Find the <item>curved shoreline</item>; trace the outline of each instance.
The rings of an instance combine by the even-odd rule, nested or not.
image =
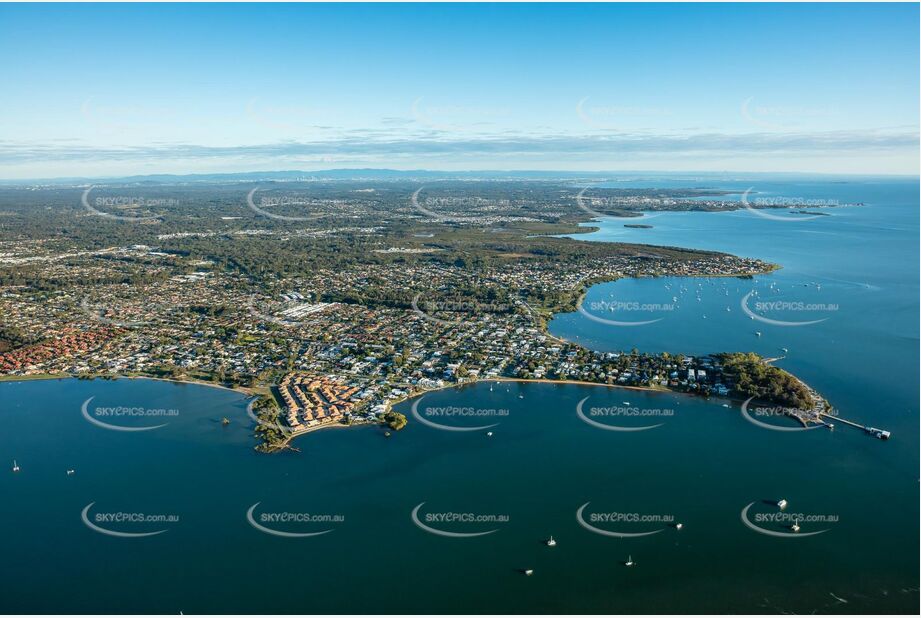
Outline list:
[[[251,387],[237,386],[233,387],[200,380],[167,378],[140,375],[82,374],[32,374],[28,375],[8,375],[0,376],[0,383],[7,382],[11,383],[37,381],[68,379],[91,381],[98,379],[105,381],[130,380],[147,380],[167,382],[178,384],[195,385],[225,390],[240,393],[250,397],[258,395],[257,390]]]
[[[584,386],[596,386],[654,393],[688,396],[702,398],[699,394],[665,387],[635,386],[578,380],[558,380],[543,378],[490,377],[473,379],[465,382],[447,384],[408,393],[401,397],[384,402],[385,412],[390,412],[396,405],[440,390],[455,389],[488,381],[505,382],[536,383]],[[98,374],[87,376],[68,374],[35,374],[31,376],[0,376],[0,381],[21,381],[70,378],[79,379],[142,379],[204,386],[241,393],[247,397],[268,396],[274,398],[271,394],[271,385],[260,387],[229,386],[201,380],[168,378],[139,375],[122,375]],[[765,262],[767,268],[761,271],[717,274],[655,275],[636,277],[616,277],[578,284],[575,311],[579,310],[592,286],[615,282],[624,279],[655,279],[669,277],[684,279],[707,278],[739,278],[766,275],[781,269],[781,265]],[[265,452],[277,452],[291,447],[290,443],[297,437],[328,428],[344,428],[378,424],[371,421],[352,423],[329,423],[292,432]],[[564,308],[560,311],[549,311],[549,317],[539,314],[537,322],[543,335],[554,341],[580,347],[591,352],[598,352],[582,344],[550,333],[550,323],[558,314],[572,313]],[[828,401],[794,374],[789,374],[822,401],[824,410],[832,409]],[[723,401],[739,402],[743,400],[731,396],[715,397]],[[762,359],[767,363],[780,359]],[[534,309],[525,303],[529,311],[533,313]],[[702,397],[707,401],[711,397]],[[260,392],[266,389],[270,392]]]

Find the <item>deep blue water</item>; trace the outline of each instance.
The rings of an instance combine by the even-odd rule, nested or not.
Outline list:
[[[268,456],[255,453],[243,397],[233,392],[144,380],[0,382],[0,460],[17,459],[21,472],[0,471],[0,612],[284,613],[343,612],[648,612],[916,612],[918,608],[918,195],[916,183],[791,186],[789,196],[819,195],[867,204],[801,223],[775,222],[749,213],[660,215],[651,230],[624,230],[621,221],[608,221],[592,238],[707,248],[777,261],[784,269],[756,280],[700,280],[680,280],[625,280],[593,287],[586,302],[614,299],[679,305],[652,326],[609,327],[576,314],[556,317],[552,331],[600,350],[631,348],[694,353],[751,349],[772,357],[790,349],[782,364],[825,394],[844,416],[890,429],[894,439],[884,443],[848,427],[794,433],[764,430],[744,420],[735,402],[598,387],[544,384],[485,384],[427,394],[420,406],[508,410],[488,438],[484,432],[441,431],[415,421],[390,439],[377,427],[322,431],[297,440],[302,452]],[[177,410],[164,428],[142,432],[109,431],[84,420],[80,405],[91,396],[91,406]],[[812,326],[777,327],[745,317],[739,302],[753,287],[762,296],[839,305],[835,312],[778,312],[782,320],[828,319]],[[777,514],[773,501],[789,499],[789,512],[836,516],[836,522],[802,524],[803,533],[828,530],[814,536],[778,538],[754,532],[741,522],[741,510],[754,501],[752,516]],[[507,523],[428,522],[452,532],[498,531],[473,538],[447,538],[420,530],[409,515],[423,501],[422,512],[506,515]],[[287,533],[333,531],[314,537],[288,538],[265,534],[247,523],[246,512],[258,502],[257,513],[291,512],[342,516],[335,523],[265,523]],[[595,521],[596,528],[618,532],[660,531],[647,537],[617,538],[591,532],[576,521],[576,511],[587,502],[587,514],[619,513],[667,516],[685,525],[681,531],[660,523]],[[635,409],[656,416],[612,419],[622,426],[661,425],[643,432],[620,432],[596,428],[579,418],[576,405],[586,397],[583,409]],[[107,512],[171,515],[178,521],[148,523],[96,521]],[[167,532],[139,539],[98,534],[80,519],[89,504],[90,521],[119,532]],[[148,419],[115,419],[128,426],[148,425]],[[784,525],[761,523],[768,531],[785,532]],[[550,534],[560,543],[552,549],[542,543]],[[447,419],[460,427],[480,420]],[[397,408],[411,415],[411,401]]]

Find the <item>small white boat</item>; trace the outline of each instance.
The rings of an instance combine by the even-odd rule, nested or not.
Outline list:
[[[780,349],[785,353],[787,353],[789,351],[788,348],[783,347],[783,348]]]
[[[546,541],[546,545],[549,547],[554,547],[558,544],[557,543],[554,538],[551,535],[550,538]]]
[[[491,437],[493,436],[493,432],[492,431],[488,431],[486,434],[487,437]]]
[[[70,476],[75,474],[75,470],[73,469],[68,469],[66,472],[67,475]]]
[[[757,331],[755,332],[756,336],[761,337],[762,335],[763,334],[759,331]]]
[[[791,529],[794,533],[798,533],[801,529],[798,523],[798,519],[797,521],[796,519],[791,527]]]
[[[623,401],[622,404],[627,406],[631,405],[629,401]]]
[[[675,529],[680,531],[683,527],[683,525],[682,523],[678,523],[675,525]]]
[[[634,567],[636,563],[632,560],[632,556],[628,556],[628,560],[623,564],[628,567]]]
[[[788,505],[788,501],[785,499],[781,499],[781,500],[777,502],[777,505],[781,510],[785,509]]]
[[[527,569],[523,571],[526,576],[530,576],[534,573],[533,569]]]
[[[15,459],[13,462],[12,470],[14,473],[20,471],[20,468],[17,463]]]

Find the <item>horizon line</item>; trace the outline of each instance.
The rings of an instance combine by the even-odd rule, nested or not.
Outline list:
[[[291,174],[320,175],[326,173],[373,172],[378,173],[385,172],[398,175],[425,174],[443,174],[447,176],[455,176],[475,174],[516,174],[572,176],[610,176],[643,174],[658,175],[705,175],[795,176],[865,178],[921,179],[921,174],[874,172],[861,173],[849,172],[789,171],[697,170],[605,170],[505,169],[481,169],[447,170],[428,168],[412,168],[406,169],[379,167],[331,167],[311,170],[291,169],[280,169],[176,173],[172,172],[159,172],[105,176],[63,176],[28,178],[10,178],[0,177],[0,183],[11,184],[62,182],[84,183],[93,181],[104,182],[150,179],[162,177],[180,179],[204,178],[221,176],[228,177],[267,174]],[[356,175],[352,180],[362,180]],[[340,180],[351,180],[345,177]]]

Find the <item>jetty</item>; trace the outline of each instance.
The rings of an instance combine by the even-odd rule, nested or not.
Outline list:
[[[891,431],[880,429],[874,427],[862,425],[859,423],[825,413],[820,413],[820,416],[835,421],[840,422],[864,431],[865,433],[882,440],[888,440],[891,436]]]
[[[878,439],[887,440],[892,436],[890,431],[869,426],[837,416],[829,403],[816,391],[798,377],[793,376],[809,393],[816,405],[808,410],[783,408],[784,414],[796,419],[806,428],[811,424],[824,426],[829,429],[833,429],[836,421],[857,428]],[[767,359],[771,361],[778,359]]]

